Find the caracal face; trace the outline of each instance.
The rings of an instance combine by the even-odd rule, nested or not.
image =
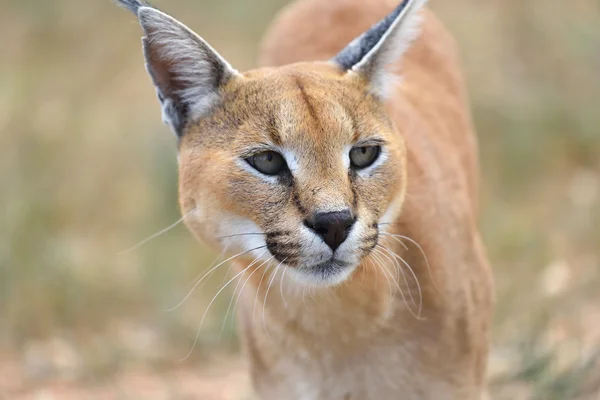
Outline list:
[[[335,284],[345,280],[376,245],[381,221],[394,219],[385,212],[396,207],[403,197],[405,150],[402,140],[384,112],[380,103],[368,92],[369,88],[357,79],[351,79],[333,65],[312,63],[250,72],[229,82],[220,110],[187,131],[180,145],[180,192],[181,206],[189,226],[201,239],[236,253],[248,251],[248,255],[288,268],[291,276],[301,281],[320,285]]]
[[[405,0],[393,13],[349,45],[330,61],[303,63],[239,73],[201,38],[180,22],[138,0],[118,0],[137,14],[145,33],[143,41],[147,67],[162,106],[164,121],[173,129],[179,140],[180,203],[185,222],[198,238],[221,250],[268,265],[285,268],[296,281],[320,286],[335,285],[347,279],[377,244],[379,231],[395,219],[401,208],[406,184],[406,150],[402,135],[403,126],[393,126],[384,109],[385,95],[393,90],[394,78],[385,68],[409,48],[424,0]]]

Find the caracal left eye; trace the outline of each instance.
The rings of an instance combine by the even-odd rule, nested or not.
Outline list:
[[[381,150],[381,146],[364,146],[353,148],[350,152],[350,159],[352,167],[358,169],[362,169],[367,167],[371,165],[376,161],[380,154]]]
[[[276,152],[272,151],[266,151],[254,155],[246,159],[249,164],[257,170],[262,173],[266,175],[276,175],[280,173],[286,166],[285,160],[282,155]]]

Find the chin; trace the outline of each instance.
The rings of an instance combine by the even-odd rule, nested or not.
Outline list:
[[[317,287],[330,287],[339,285],[348,279],[357,268],[359,264],[351,264],[336,260],[331,260],[319,264],[307,266],[289,267],[291,277],[297,282],[301,284]]]

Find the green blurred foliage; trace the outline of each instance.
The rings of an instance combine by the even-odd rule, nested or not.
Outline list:
[[[176,142],[160,120],[159,107],[142,63],[139,28],[135,18],[107,1],[42,0],[3,0],[0,7],[0,200],[0,353],[19,357],[30,345],[57,335],[72,338],[89,368],[98,371],[124,362],[122,353],[107,358],[104,349],[114,345],[128,320],[159,333],[170,346],[163,357],[143,363],[175,361],[191,347],[200,317],[226,272],[226,267],[197,290],[183,306],[169,313],[163,311],[184,297],[198,273],[202,273],[217,256],[198,244],[181,225],[126,255],[119,252],[178,220]],[[591,356],[600,346],[599,246],[600,237],[600,3],[596,0],[539,0],[437,1],[431,4],[456,37],[461,49],[481,150],[483,188],[481,225],[497,279],[499,303],[495,327],[492,363],[510,361],[494,387],[499,398],[559,399],[585,397],[598,376],[598,359]],[[240,70],[254,67],[259,40],[270,20],[286,0],[165,0],[154,2],[196,30]],[[221,342],[221,347],[235,346],[230,321],[221,329],[229,298],[226,294],[216,301],[202,330],[196,356],[202,356]]]

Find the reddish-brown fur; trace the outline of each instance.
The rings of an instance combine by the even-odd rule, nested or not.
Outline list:
[[[202,215],[187,220],[189,227],[201,238],[220,246],[217,236],[222,219],[232,215],[252,221],[261,228],[289,229],[324,204],[345,207],[357,199],[359,215],[378,221],[389,207],[397,206],[386,232],[410,238],[398,240],[384,234],[380,242],[405,260],[415,273],[405,270],[405,277],[382,255],[370,254],[342,285],[312,289],[252,265],[240,278],[247,282],[239,309],[240,328],[251,366],[252,381],[262,399],[440,399],[480,400],[484,394],[489,328],[493,305],[492,277],[477,227],[478,170],[475,139],[454,41],[430,11],[424,10],[421,34],[397,66],[403,79],[385,104],[368,95],[368,83],[320,60],[327,60],[397,5],[396,0],[299,0],[284,11],[268,33],[261,56],[263,67],[232,80],[224,89],[222,107],[187,130],[180,143],[180,197],[183,213],[200,208]],[[267,141],[280,142],[302,154],[303,174],[297,178],[297,192],[291,197],[282,191],[266,189],[252,176],[235,168],[235,156],[247,145]],[[352,191],[347,172],[330,157],[345,145],[374,131],[385,138],[391,155],[377,180],[356,184]],[[249,260],[238,262],[239,271],[251,264]]]

